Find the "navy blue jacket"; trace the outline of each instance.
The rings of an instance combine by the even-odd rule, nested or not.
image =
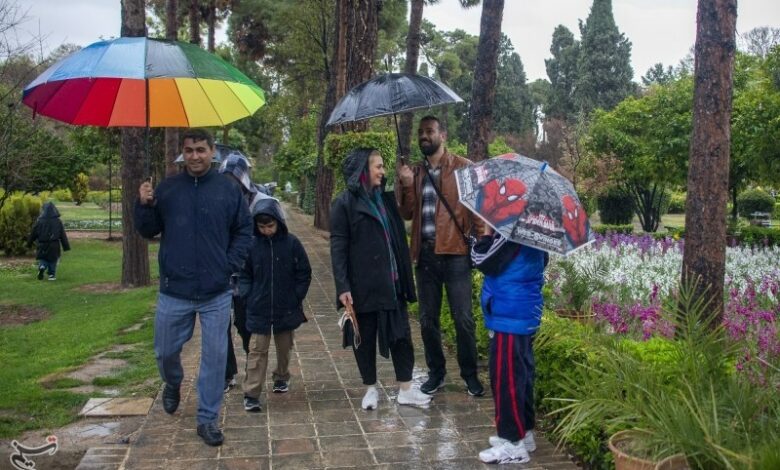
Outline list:
[[[306,321],[302,305],[311,282],[312,272],[307,255],[302,244],[293,234],[289,233],[278,200],[265,196],[254,203],[252,212],[253,216],[264,214],[274,217],[277,221],[277,232],[271,237],[263,236],[255,226],[255,237],[243,270],[240,274],[240,291],[247,294],[247,314],[246,327],[250,332],[267,335],[272,333],[296,329],[301,323]]]
[[[134,215],[136,229],[144,237],[150,239],[162,233],[158,257],[160,277],[160,292],[178,298],[192,300],[207,300],[230,289],[230,275],[242,268],[252,237],[252,224],[247,205],[237,185],[213,170],[200,177],[194,177],[185,171],[162,181],[155,190],[155,201],[153,205],[143,205],[136,199]]]

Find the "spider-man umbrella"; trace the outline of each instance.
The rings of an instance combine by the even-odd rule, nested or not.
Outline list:
[[[456,170],[456,176],[460,201],[505,237],[512,241],[537,248],[548,252],[567,255],[595,240],[588,218],[572,185],[569,181],[544,163],[516,154],[505,154]]]

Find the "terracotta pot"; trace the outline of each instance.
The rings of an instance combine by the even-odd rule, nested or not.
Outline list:
[[[555,311],[557,315],[563,318],[571,319],[583,323],[592,323],[595,317],[595,314],[591,312],[585,312],[574,309],[567,309],[556,309]]]
[[[626,430],[615,433],[609,440],[608,446],[613,455],[616,470],[687,470],[689,467],[683,454],[676,454],[658,461],[651,460],[630,455],[621,449],[621,444],[627,442],[637,439],[636,433],[630,430]]]

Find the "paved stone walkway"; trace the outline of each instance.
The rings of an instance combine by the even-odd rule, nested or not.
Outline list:
[[[226,436],[222,447],[207,447],[195,433],[196,400],[195,380],[199,357],[199,334],[184,349],[185,380],[182,386],[182,404],[172,417],[163,412],[159,395],[138,435],[134,437],[119,469],[296,469],[346,467],[380,469],[470,469],[487,467],[478,462],[477,453],[487,446],[487,438],[495,432],[492,425],[493,405],[490,397],[472,398],[466,394],[453,357],[449,357],[448,386],[438,393],[428,410],[395,405],[394,399],[398,392],[391,362],[379,357],[378,368],[380,399],[378,410],[365,412],[359,406],[364,391],[351,349],[341,349],[341,337],[333,301],[334,287],[330,265],[328,241],[324,235],[312,228],[310,217],[288,208],[289,226],[305,245],[313,268],[313,280],[305,305],[308,321],[297,332],[290,366],[292,375],[289,392],[285,394],[268,393],[262,399],[265,405],[262,413],[247,413],[243,409],[240,385],[226,396],[220,422]],[[577,467],[564,455],[557,454],[550,443],[538,436],[538,448],[529,464],[511,466],[515,468],[573,469]],[[116,468],[116,450],[93,449],[86,455],[79,468]],[[418,326],[414,320],[412,326],[416,349],[415,382],[425,380],[425,367]],[[239,369],[243,371],[244,355],[240,348],[240,337],[233,342],[238,347]],[[272,345],[269,363],[269,377],[276,358]]]

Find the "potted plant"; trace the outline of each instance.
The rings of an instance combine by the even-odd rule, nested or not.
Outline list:
[[[629,430],[624,430],[616,433],[611,436],[608,442],[608,446],[613,456],[616,470],[686,470],[690,468],[683,454],[675,454],[657,461],[642,455],[642,449],[636,445],[636,441],[641,439],[641,435],[635,431]]]

